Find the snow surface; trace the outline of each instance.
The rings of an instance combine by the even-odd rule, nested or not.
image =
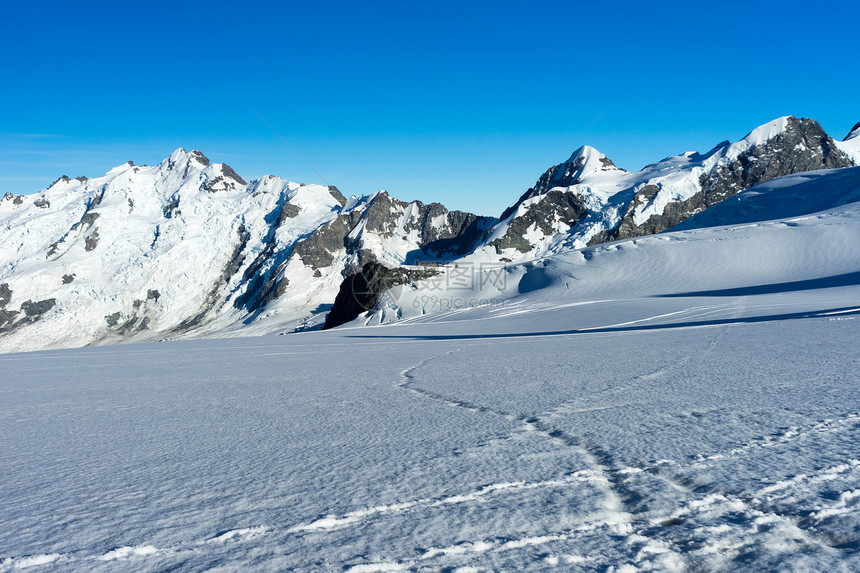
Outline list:
[[[440,290],[427,281],[398,290],[388,307],[362,319],[374,323],[395,312],[408,313],[400,322],[364,328],[359,321],[331,331],[256,338],[185,341],[1,355],[0,364],[0,571],[326,570],[345,571],[455,570],[666,571],[847,571],[860,569],[860,255],[860,203],[773,221],[745,221],[624,241],[503,268],[476,293],[498,297],[494,304],[443,310],[414,309],[405,302],[459,294],[450,269]]]
[[[857,125],[843,141],[837,141],[836,143],[837,147],[852,159],[855,164],[860,164],[860,124]]]

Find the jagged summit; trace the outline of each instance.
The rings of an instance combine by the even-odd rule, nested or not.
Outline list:
[[[208,158],[204,154],[197,150],[192,150],[190,154],[189,154],[191,158],[205,166],[208,166],[210,162]]]
[[[813,170],[849,167],[860,163],[860,137],[837,143],[812,119],[783,116],[759,126],[735,143],[723,142],[704,155],[694,152],[669,157],[631,174],[617,168],[600,152],[587,146],[578,149],[569,160],[546,171],[532,188],[501,215],[502,222],[490,232],[484,256],[500,256],[516,260],[522,257],[539,257],[560,249],[579,248],[603,242],[660,232],[711,206],[745,189],[776,177]]]
[[[852,129],[849,133],[843,140],[847,142],[856,138],[860,137],[860,122],[858,122]]]
[[[550,168],[539,178],[535,185],[524,193],[517,202],[502,213],[500,219],[505,220],[515,213],[524,202],[535,197],[543,195],[557,187],[567,187],[578,184],[587,176],[603,172],[626,173],[626,171],[617,167],[607,156],[591,146],[584,145],[574,151],[566,161]]]
[[[173,153],[159,164],[159,168],[167,172],[181,172],[181,178],[186,179],[190,176],[198,177],[201,172],[206,180],[203,189],[210,193],[222,191],[235,191],[248,185],[246,181],[233,170],[229,165],[221,163],[212,163],[204,154],[197,150],[187,151],[181,147],[176,149]]]
[[[611,159],[597,149],[588,145],[584,145],[574,151],[568,160],[563,163],[551,168],[552,173],[542,186],[540,181],[536,187],[542,187],[542,193],[554,186],[567,186],[575,184],[588,174],[604,171],[625,171],[615,166]]]
[[[585,173],[603,170],[619,169],[606,155],[593,147],[588,145],[583,145],[575,151],[564,164],[575,170],[578,170],[580,175]]]

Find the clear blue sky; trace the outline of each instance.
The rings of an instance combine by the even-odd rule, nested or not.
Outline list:
[[[214,161],[227,163],[248,180],[269,173],[305,183],[322,182],[257,116],[255,109],[289,141],[326,180],[348,194],[365,194],[384,188],[399,198],[442,202],[450,207],[497,215],[549,168],[584,143],[597,147],[623,168],[635,170],[650,162],[688,150],[706,150],[723,139],[734,140],[775,117],[791,114],[817,119],[832,136],[841,139],[860,118],[857,2],[501,2],[464,5],[458,2],[324,3],[299,2],[265,3],[247,0],[230,5],[217,3],[6,3],[4,14],[0,134],[0,194],[38,192],[61,174],[97,176],[124,161],[155,164],[177,147],[198,148]]]

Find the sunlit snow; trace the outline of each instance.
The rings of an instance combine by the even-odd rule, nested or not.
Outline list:
[[[509,267],[475,294],[493,301],[474,308],[419,308],[431,293],[439,301],[460,295],[450,282],[438,291],[428,281],[404,287],[385,303],[404,312],[405,320],[378,326],[380,311],[333,331],[255,338],[184,341],[1,355],[0,360],[0,571],[326,570],[345,571],[493,570],[830,571],[860,568],[860,255],[860,203],[850,203],[769,220],[756,216],[767,201],[783,201],[786,187],[776,182],[718,210],[698,228],[609,244]],[[797,176],[814,207],[814,174]]]

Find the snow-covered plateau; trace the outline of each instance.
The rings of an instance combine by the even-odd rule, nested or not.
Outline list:
[[[440,268],[440,274],[392,288],[376,308],[341,328],[280,336],[179,340],[0,355],[0,571],[516,571],[857,571],[860,566],[860,209],[857,166],[786,177],[746,190],[690,218],[683,229],[575,249],[558,243],[542,255],[507,263],[480,251]],[[285,194],[329,192],[277,183]],[[70,272],[94,273],[81,253]],[[171,303],[143,292],[140,305]],[[134,196],[134,209],[160,208]],[[245,224],[250,243],[262,231]],[[336,198],[331,211],[352,208]]]

